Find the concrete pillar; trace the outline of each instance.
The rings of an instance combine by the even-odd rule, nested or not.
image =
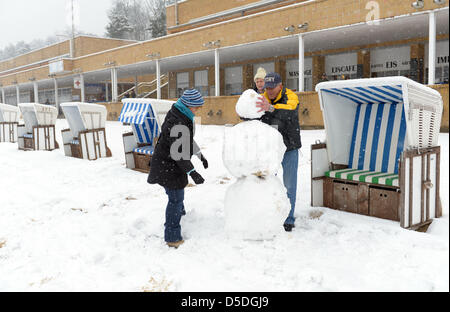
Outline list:
[[[157,89],[157,99],[161,99],[161,80],[160,65],[160,61],[158,58],[156,61],[156,71]]]
[[[33,82],[34,94],[34,103],[39,103],[38,90],[38,85],[37,81],[35,81]]]
[[[59,116],[60,111],[59,102],[58,87],[58,83],[56,78],[53,79],[54,83],[55,100],[56,109],[57,107],[58,114]]]
[[[111,81],[112,87],[111,85],[112,93],[112,102],[117,102],[118,100],[118,88],[117,73],[117,69],[115,68],[111,68]]]
[[[20,89],[18,84],[16,84],[16,92],[17,104],[21,103],[20,102]]]
[[[215,49],[215,96],[220,96],[220,85],[221,87],[220,80],[220,62],[219,49]]]
[[[429,15],[429,50],[428,69],[429,67],[428,76],[428,84],[431,85],[435,84],[435,71],[436,49],[436,17],[434,12],[430,12]]]
[[[299,35],[298,37],[299,53],[299,86],[298,91],[300,92],[304,92],[305,89],[304,82],[304,40],[303,35]]]
[[[105,101],[108,102],[109,102],[109,84],[107,83],[105,83]]]
[[[81,102],[85,102],[85,90],[84,75],[82,74],[80,74],[81,91]]]
[[[138,93],[138,86],[139,82],[138,80],[138,76],[136,76],[135,75],[134,80],[135,90],[134,88],[135,97],[137,97]]]

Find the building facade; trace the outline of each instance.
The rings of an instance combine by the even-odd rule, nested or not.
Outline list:
[[[298,92],[312,92],[324,73],[328,80],[379,77],[402,75],[424,84],[448,86],[438,88],[448,92],[449,64],[449,1],[435,0],[386,0],[380,1],[353,0],[166,0],[167,36],[141,42],[77,36],[72,51],[68,41],[0,62],[0,100],[10,104],[21,102],[46,102],[58,104],[64,101],[118,102],[127,90],[130,95],[160,98],[178,98],[186,88],[196,88],[212,102],[218,102],[212,97],[236,96],[253,86],[253,77],[258,67],[280,73],[286,86]]]

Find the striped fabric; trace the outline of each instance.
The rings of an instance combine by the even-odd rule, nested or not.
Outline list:
[[[132,101],[128,102],[124,102],[123,108],[119,117],[119,121],[132,124],[132,129],[138,143],[144,143],[153,144],[153,140],[159,135],[160,130],[152,107],[150,103],[139,103]]]
[[[403,103],[403,94],[401,85],[394,85],[392,86],[369,86],[348,88],[336,88],[324,89],[323,91],[338,95],[349,99],[358,104],[371,104],[394,103]]]
[[[370,86],[346,88],[330,88],[323,91],[347,98],[357,104],[349,156],[348,169],[337,170],[326,172],[326,176],[340,179],[399,187],[398,166],[400,156],[404,149],[406,136],[406,122],[403,101],[403,94],[401,85],[385,86]]]
[[[153,155],[154,149],[154,147],[152,146],[142,146],[144,147],[139,147],[134,149],[133,151],[142,154]]]
[[[349,167],[354,169],[375,171],[379,172],[398,173],[398,161],[404,149],[404,145],[406,136],[406,123],[403,103],[393,104],[359,104],[357,108],[349,156]]]
[[[326,177],[336,178],[353,181],[384,185],[393,186],[399,186],[399,179],[398,174],[394,174],[390,173],[376,172],[367,170],[349,169],[345,169],[325,172]]]
[[[22,136],[25,138],[33,139],[31,138],[33,138],[33,134],[27,133]]]
[[[181,101],[184,105],[194,107],[199,107],[203,105],[204,104],[204,100],[201,94],[198,90],[194,89],[187,89],[189,90],[185,90],[183,94],[180,98]]]
[[[396,85],[392,86],[371,86],[347,88],[334,88],[323,90],[346,98],[358,104],[354,124],[348,164],[349,168],[379,172],[393,173],[398,174],[398,161],[404,149],[406,134],[406,123],[403,102],[403,94],[401,85]]]

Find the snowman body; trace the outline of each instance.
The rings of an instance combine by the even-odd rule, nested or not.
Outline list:
[[[246,90],[236,104],[236,111],[241,117],[254,120],[245,121],[225,130],[223,153],[223,160],[225,166],[231,174],[237,178],[236,182],[228,188],[225,198],[225,229],[228,235],[237,238],[260,240],[272,238],[283,230],[283,223],[288,215],[290,206],[285,187],[276,175],[281,165],[286,148],[281,134],[274,128],[255,119],[261,117],[264,112],[257,112],[256,101],[259,95],[254,90]]]

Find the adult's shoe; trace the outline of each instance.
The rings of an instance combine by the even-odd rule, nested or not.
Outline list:
[[[286,232],[291,232],[292,230],[293,227],[294,229],[295,225],[293,224],[285,224],[287,223],[283,224],[284,228]]]
[[[167,242],[167,245],[170,247],[177,248],[184,243],[184,240],[179,240],[181,241],[171,242]]]

